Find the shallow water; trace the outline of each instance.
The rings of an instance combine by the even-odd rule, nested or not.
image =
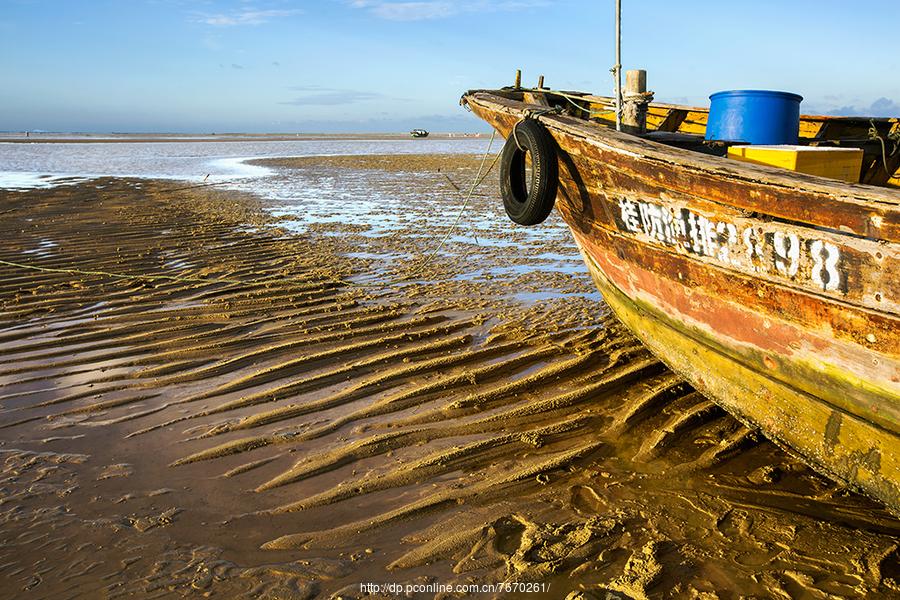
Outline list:
[[[0,142],[0,188],[14,188],[45,187],[53,182],[52,178],[68,176],[89,177],[112,176],[173,179],[199,181],[208,175],[212,181],[263,178],[274,172],[264,167],[246,164],[246,160],[256,158],[337,155],[428,153],[480,153],[487,148],[488,140],[478,138],[405,140],[340,139],[325,140],[269,141],[239,141],[101,142],[20,143]]]
[[[456,222],[465,197],[436,172],[417,172],[364,168],[325,168],[314,162],[306,168],[284,168],[259,163],[259,159],[377,155],[482,155],[490,149],[490,161],[501,148],[504,140],[472,139],[379,140],[338,138],[334,139],[219,141],[209,140],[23,143],[0,142],[0,189],[30,189],[69,185],[104,176],[148,178],[216,182],[218,188],[252,193],[264,200],[270,213],[282,219],[282,226],[295,233],[304,235],[310,226],[336,225],[355,228],[355,233],[372,238],[391,235],[403,230],[411,250],[426,253],[439,243],[434,232],[442,233]],[[568,231],[557,217],[538,228],[511,228],[498,200],[492,203],[470,202],[457,227],[450,233],[445,245],[457,246],[453,252],[441,254],[444,260],[471,246],[471,270],[455,275],[462,278],[511,277],[526,274],[529,270],[570,274],[586,273],[580,257],[569,240]],[[529,262],[514,265],[496,264],[485,255],[492,248],[519,248]],[[454,171],[452,167],[448,171],[457,186],[468,191],[475,173]],[[393,261],[396,247],[390,246],[381,251],[370,249],[369,255],[383,266]],[[547,289],[538,294],[523,294],[517,297],[527,302],[551,298],[556,289]],[[492,177],[477,190],[477,195],[496,194],[496,177]],[[346,235],[342,228],[323,234],[333,236]],[[410,224],[419,224],[418,233],[409,233]]]

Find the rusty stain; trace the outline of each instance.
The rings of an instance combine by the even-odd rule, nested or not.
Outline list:
[[[627,255],[628,262],[615,261],[604,249],[624,241],[620,239],[597,244],[576,233],[576,240],[597,263],[612,282],[632,298],[642,298],[666,314],[678,319],[682,328],[711,335],[723,351],[742,361],[764,367],[763,359],[753,357],[770,351],[778,360],[781,370],[797,385],[851,411],[864,414],[872,410],[871,397],[856,384],[860,376],[852,377],[852,370],[830,380],[824,380],[818,364],[821,356],[844,356],[852,353],[855,347],[858,360],[851,363],[856,370],[872,368],[863,358],[871,354],[855,345],[848,347],[837,340],[813,334],[800,323],[789,325],[781,321],[777,328],[764,333],[761,316],[726,291],[721,294],[698,286],[692,290],[656,273],[660,272],[633,260],[633,255]],[[805,355],[815,366],[805,366],[794,353],[787,350],[789,341],[803,339],[809,350]],[[877,378],[882,372],[863,371],[866,378]],[[900,419],[896,405],[888,405],[896,420]]]
[[[832,411],[831,415],[828,420],[825,433],[825,438],[828,446],[832,447],[837,444],[840,431],[842,418],[840,413],[836,411]]]

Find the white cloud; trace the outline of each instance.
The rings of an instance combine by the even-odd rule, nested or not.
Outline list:
[[[330,106],[351,104],[376,100],[390,100],[394,102],[411,102],[408,98],[389,96],[381,93],[370,91],[363,91],[325,87],[314,85],[289,87],[290,90],[302,93],[291,100],[278,103],[280,104],[302,106]]]
[[[407,1],[375,0],[349,0],[349,4],[354,8],[366,10],[373,15],[379,18],[397,21],[413,21],[438,19],[450,17],[461,13],[513,11],[547,5],[546,0],[512,0],[500,1],[478,0],[459,0],[455,1],[439,0]]]
[[[280,104],[303,106],[330,106],[350,104],[384,98],[382,94],[373,92],[328,88],[317,86],[296,86],[289,89],[303,93],[294,99],[289,101],[280,102]]]
[[[433,1],[431,2],[366,2],[364,8],[369,8],[372,13],[378,17],[390,20],[406,21],[434,19],[447,17],[456,13],[458,9],[448,2]]]
[[[205,14],[198,16],[196,20],[211,26],[222,27],[228,27],[246,25],[261,25],[273,19],[281,17],[285,17],[298,14],[303,11],[299,9],[260,9],[246,8],[248,9],[236,11],[229,13]]]
[[[827,115],[852,116],[877,117],[896,117],[900,116],[900,103],[894,100],[884,97],[880,97],[869,105],[855,103],[837,107],[832,106],[819,111]]]

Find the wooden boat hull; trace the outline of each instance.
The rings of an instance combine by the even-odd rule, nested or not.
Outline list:
[[[571,117],[548,115],[539,117],[558,143],[560,163],[560,188],[555,205],[570,228],[594,280],[613,311],[662,361],[745,423],[758,428],[776,442],[796,452],[821,471],[884,502],[891,510],[900,513],[900,302],[900,193],[849,185],[748,165],[735,166],[720,158],[685,158],[672,149]],[[532,105],[483,93],[463,97],[471,109],[506,136]]]

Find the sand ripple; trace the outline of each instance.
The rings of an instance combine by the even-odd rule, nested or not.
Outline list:
[[[177,597],[201,594],[266,598],[360,597],[360,582],[548,582],[552,597],[604,598],[607,590],[629,597],[850,597],[862,594],[889,597],[898,590],[898,522],[879,507],[828,482],[731,418],[665,369],[592,298],[588,280],[576,272],[528,270],[566,250],[564,238],[522,238],[498,232],[496,245],[460,241],[413,283],[392,278],[409,270],[442,229],[420,240],[420,219],[455,206],[458,198],[409,208],[408,222],[386,237],[336,226],[299,235],[286,231],[251,197],[204,190],[170,192],[165,183],[100,180],[67,188],[0,193],[0,260],[134,274],[133,279],[31,271],[0,265],[0,588],[36,597]],[[440,163],[459,180],[476,168],[474,158],[368,159],[281,163],[284,174],[325,169],[335,177],[370,170],[371,185],[392,189],[399,173],[416,173],[429,190],[443,179],[431,170]],[[40,256],[25,252],[47,238],[56,245]],[[488,273],[481,268],[490,259],[513,269]],[[476,208],[490,215],[496,200],[483,197]],[[190,282],[151,278],[176,273]]]

